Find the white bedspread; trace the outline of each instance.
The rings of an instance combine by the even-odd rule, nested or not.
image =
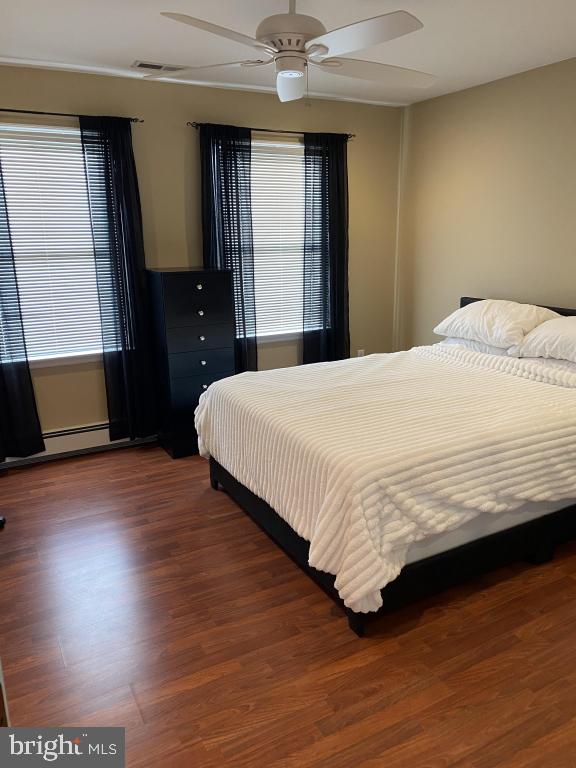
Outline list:
[[[493,356],[454,346],[435,345],[398,353],[256,373],[246,373],[216,382],[202,396],[195,415],[202,456],[212,455],[232,475],[265,501],[310,543],[310,565],[336,575],[336,586],[346,605],[357,611],[375,611],[382,605],[380,590],[400,573],[410,543],[454,528],[480,514],[513,510],[526,501],[576,499],[576,373],[547,367],[536,361]]]

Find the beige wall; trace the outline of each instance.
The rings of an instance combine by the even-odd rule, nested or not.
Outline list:
[[[198,144],[196,131],[186,126],[186,121],[213,122],[302,131],[352,132],[357,136],[349,145],[350,226],[350,288],[352,349],[363,348],[370,352],[390,350],[392,334],[397,175],[401,113],[400,109],[324,100],[280,104],[274,95],[35,69],[0,67],[0,105],[26,109],[144,117],[145,123],[133,127],[133,140],[141,192],[147,262],[151,266],[200,265],[201,251]],[[44,368],[33,372],[42,423],[45,430],[106,420],[102,376],[97,365],[53,371]],[[262,349],[262,368],[296,362],[293,345]]]
[[[404,345],[433,342],[432,327],[457,306],[460,295],[514,299],[576,307],[576,100],[573,93],[576,80],[576,58],[472,89],[419,104],[407,110],[409,119],[406,183],[403,192],[401,236],[401,314]]]
[[[349,145],[350,216],[350,286],[352,351],[362,347],[368,352],[391,350],[394,307],[394,271],[399,158],[404,158],[400,234],[400,281],[397,305],[398,346],[434,341],[431,330],[438,320],[457,306],[459,295],[479,295],[574,306],[576,299],[576,102],[571,96],[576,78],[576,60],[571,60],[416,105],[404,111],[405,143],[400,153],[401,110],[324,100],[281,105],[272,94],[259,94],[32,69],[0,67],[0,103],[18,108],[142,116],[146,123],[133,127],[134,146],[141,188],[147,260],[151,266],[199,265],[201,244],[197,134],[185,125],[188,120],[226,122],[261,127],[352,132],[358,135]],[[33,372],[42,425],[46,431],[107,420],[102,372],[97,363],[55,369],[43,368]],[[295,344],[285,343],[260,348],[262,369],[297,363]]]
[[[107,422],[106,397],[102,364],[95,362],[64,366],[36,368],[32,372],[37,405],[44,433],[65,428],[71,428]]]

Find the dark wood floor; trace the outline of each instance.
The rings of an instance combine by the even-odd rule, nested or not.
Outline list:
[[[124,725],[127,729],[128,765],[233,768],[427,768],[562,768],[576,765],[576,545],[564,546],[553,563],[540,567],[514,566],[378,621],[364,641],[354,637],[338,609],[225,496],[209,488],[207,463],[197,457],[173,462],[157,447],[143,447],[37,466],[0,475],[0,511],[10,519],[0,538],[0,649],[14,725]]]

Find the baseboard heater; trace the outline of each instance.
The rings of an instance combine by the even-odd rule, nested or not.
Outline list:
[[[67,429],[50,431],[43,434],[46,450],[41,453],[25,458],[8,458],[5,463],[0,464],[0,471],[17,467],[59,459],[152,443],[157,441],[156,436],[144,438],[111,441],[108,433],[109,423],[102,423]]]

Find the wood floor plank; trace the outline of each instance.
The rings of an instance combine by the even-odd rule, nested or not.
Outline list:
[[[153,445],[2,472],[0,512],[10,519],[0,538],[0,649],[14,725],[121,725],[126,726],[129,768],[352,768],[542,768],[576,768],[576,673],[572,673],[576,635],[576,543],[565,545],[553,562],[535,568],[518,563],[401,610],[376,622],[363,641],[352,635],[339,609],[223,494],[210,489],[207,464],[197,456],[175,462]]]

